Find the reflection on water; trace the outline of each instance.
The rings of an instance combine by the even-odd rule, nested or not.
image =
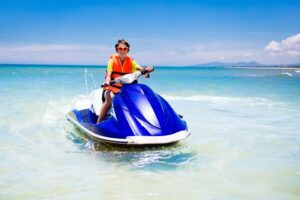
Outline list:
[[[129,165],[135,169],[141,169],[154,171],[157,170],[173,170],[178,168],[187,164],[196,158],[196,153],[189,151],[186,145],[182,142],[170,145],[161,146],[145,147],[137,147],[119,146],[103,143],[99,143],[94,141],[90,139],[81,131],[75,127],[73,132],[68,132],[67,137],[70,140],[78,147],[78,150],[87,152],[92,151],[96,154],[98,158],[109,163],[119,166]]]

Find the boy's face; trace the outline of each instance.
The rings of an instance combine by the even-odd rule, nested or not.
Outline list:
[[[117,51],[120,56],[126,56],[126,54],[127,54],[129,49],[128,48],[127,46],[123,44],[119,44],[117,48]]]

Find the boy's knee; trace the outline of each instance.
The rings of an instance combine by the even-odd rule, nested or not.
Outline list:
[[[106,100],[105,100],[107,103],[111,103],[114,96],[112,92],[111,91],[107,91],[106,94]]]

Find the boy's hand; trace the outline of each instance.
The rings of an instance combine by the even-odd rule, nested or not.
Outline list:
[[[150,73],[154,71],[154,68],[152,66],[148,66],[144,68],[145,78],[149,78],[150,77]]]
[[[146,68],[147,72],[149,72],[150,73],[154,71],[154,70],[153,66],[147,66]]]
[[[102,84],[101,85],[102,88],[107,87],[110,85],[109,83],[105,82]]]

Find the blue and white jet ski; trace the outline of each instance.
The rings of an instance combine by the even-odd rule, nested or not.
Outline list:
[[[123,84],[120,93],[116,94],[113,100],[111,109],[105,120],[98,124],[96,123],[100,110],[102,102],[102,90],[100,89],[93,91],[90,96],[91,102],[83,108],[75,108],[66,115],[69,120],[85,133],[89,137],[99,142],[109,143],[123,145],[162,145],[175,143],[186,138],[190,135],[186,121],[184,121],[182,116],[178,115],[164,98],[154,92],[147,86],[143,84],[134,83],[143,73],[139,71],[114,79],[111,83],[119,83]]]

